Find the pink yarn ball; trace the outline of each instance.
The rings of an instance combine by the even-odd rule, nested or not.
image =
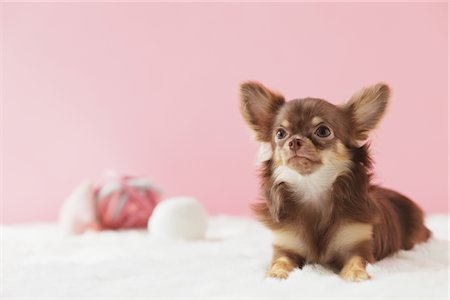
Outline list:
[[[147,183],[136,184],[137,179],[128,177],[123,177],[119,181],[108,183],[99,188],[96,192],[97,219],[101,229],[119,229],[142,228],[146,228],[148,220],[154,209],[158,201],[158,192]]]

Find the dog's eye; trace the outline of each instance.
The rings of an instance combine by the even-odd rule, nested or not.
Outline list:
[[[330,136],[331,132],[331,131],[328,127],[324,126],[320,126],[315,132],[315,133],[318,137],[325,138],[329,136]]]
[[[276,131],[276,135],[277,139],[281,139],[285,138],[287,134],[285,130],[281,128]]]

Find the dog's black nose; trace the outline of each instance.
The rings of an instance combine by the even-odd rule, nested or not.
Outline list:
[[[288,145],[291,150],[295,152],[296,151],[301,148],[301,147],[303,143],[301,139],[296,138],[292,140],[291,140]]]

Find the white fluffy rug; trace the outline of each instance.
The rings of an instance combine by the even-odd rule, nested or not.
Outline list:
[[[342,280],[336,275],[318,266],[307,266],[302,270],[295,270],[286,281],[264,278],[271,256],[270,233],[255,221],[250,219],[221,216],[210,218],[207,240],[192,242],[173,240],[156,240],[143,231],[89,233],[79,236],[61,236],[56,225],[46,224],[2,226],[2,298],[117,298],[267,298],[279,299],[286,298],[395,298],[420,299],[447,298],[449,262],[448,243],[448,216],[430,216],[427,222],[434,235],[431,241],[408,252],[404,251],[368,267],[373,279],[362,283],[349,283]]]

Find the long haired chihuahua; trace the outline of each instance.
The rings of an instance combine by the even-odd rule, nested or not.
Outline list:
[[[334,105],[324,100],[314,98],[296,99],[286,102],[283,96],[270,90],[257,82],[245,82],[240,87],[241,113],[259,141],[267,146],[270,155],[261,164],[261,185],[263,200],[251,206],[256,215],[273,233],[273,258],[267,274],[271,277],[284,278],[295,268],[302,268],[306,262],[320,264],[340,274],[343,279],[351,281],[361,281],[371,278],[366,271],[366,264],[375,262],[401,249],[410,249],[417,243],[425,242],[430,236],[430,232],[425,226],[422,210],[410,199],[394,191],[371,184],[371,160],[367,141],[369,133],[376,127],[386,110],[390,92],[389,87],[381,83],[361,89],[342,105]]]

